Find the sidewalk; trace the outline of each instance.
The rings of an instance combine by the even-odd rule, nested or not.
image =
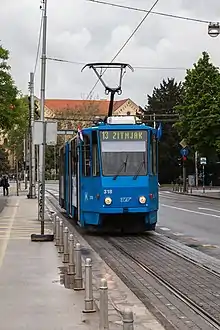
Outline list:
[[[181,191],[173,191],[173,188],[171,191],[172,193],[186,195],[198,197],[208,198],[213,199],[220,199],[220,189],[219,187],[215,188],[212,188],[206,187],[204,193],[203,190],[200,186],[199,189],[198,189],[193,188],[191,192],[190,188],[188,188],[188,193],[183,193],[181,189]]]
[[[68,329],[81,330],[98,330],[98,314],[84,315],[82,311],[84,307],[84,292],[77,292],[65,289],[59,282],[58,266],[62,264],[53,242],[49,242],[41,243],[31,242],[30,237],[31,233],[39,233],[40,225],[37,219],[37,204],[36,200],[29,200],[24,196],[10,196],[0,218],[0,329],[5,330],[64,330]],[[49,231],[51,223],[47,220],[45,233]]]

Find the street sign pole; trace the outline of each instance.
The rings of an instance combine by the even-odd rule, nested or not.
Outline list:
[[[206,157],[201,157],[200,160],[200,165],[202,165],[202,173],[203,187],[203,193],[205,193],[205,165],[207,164],[207,160]]]
[[[187,177],[186,172],[186,168],[185,159],[188,155],[189,151],[186,145],[185,147],[183,147],[180,151],[180,153],[183,158],[183,169],[182,167],[183,173],[183,191],[184,193],[187,191],[186,187],[187,189],[186,181]]]
[[[202,167],[203,171],[203,193],[205,193],[205,166],[203,163]]]
[[[198,153],[199,152],[195,151],[195,184],[197,190],[198,188]]]
[[[185,193],[187,189],[186,188],[186,171],[185,160],[183,163],[183,193]]]

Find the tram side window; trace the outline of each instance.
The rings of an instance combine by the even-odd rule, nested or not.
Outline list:
[[[92,133],[92,175],[95,176],[100,176],[100,166],[99,162],[98,147],[97,132],[95,131],[93,132]]]
[[[82,168],[83,176],[90,176],[91,174],[90,167],[91,169],[90,162],[91,157],[90,150],[90,139],[88,135],[84,135],[84,141],[82,145]]]
[[[152,154],[151,158],[152,170],[152,174],[155,175],[157,174],[157,140],[155,135],[151,133],[151,146]]]
[[[76,173],[77,160],[76,155],[76,139],[75,139],[71,141],[71,157],[72,161],[71,166],[72,174],[75,175]]]

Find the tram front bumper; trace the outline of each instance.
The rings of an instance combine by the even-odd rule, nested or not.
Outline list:
[[[115,214],[132,213],[146,213],[150,212],[149,208],[147,207],[141,207],[133,208],[131,207],[115,208],[107,206],[100,210],[100,213],[107,214]]]

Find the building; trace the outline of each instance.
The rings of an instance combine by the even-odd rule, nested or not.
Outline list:
[[[71,116],[75,118],[80,117],[84,119],[91,116],[106,116],[108,112],[109,102],[108,100],[74,100],[52,99],[45,99],[45,118],[55,118],[60,115]],[[128,113],[131,115],[135,115],[140,111],[140,107],[128,98],[129,99],[118,100],[114,102],[113,113],[116,115],[125,115]]]
[[[109,104],[109,100],[104,99],[102,100],[76,100],[54,99],[45,99],[45,120],[53,119],[58,121],[58,129],[75,129],[79,126],[84,127],[91,125],[92,120],[97,116],[104,118],[108,113]],[[114,115],[136,115],[141,112],[141,108],[134,102],[128,98],[126,99],[118,100],[114,101],[113,111]],[[9,162],[11,168],[15,168],[15,157],[13,153],[9,151]],[[3,145],[4,141],[7,136],[0,136],[0,144]],[[37,105],[39,111],[40,105],[40,100],[35,97],[35,101]],[[65,140],[69,138],[69,136],[65,136]],[[27,152],[27,158],[28,156],[28,150]]]
[[[48,120],[52,119],[57,120],[58,124],[58,129],[65,129],[69,130],[73,129],[77,129],[78,126],[83,127],[87,127],[91,125],[96,116],[103,118],[108,114],[109,105],[110,101],[105,99],[103,100],[75,100],[53,99],[45,99],[45,119]],[[141,112],[141,108],[134,102],[130,98],[114,101],[113,112],[114,115],[136,115]],[[65,140],[67,140],[72,136],[65,136]],[[39,100],[36,101],[39,103]],[[60,139],[64,142],[64,140]]]

